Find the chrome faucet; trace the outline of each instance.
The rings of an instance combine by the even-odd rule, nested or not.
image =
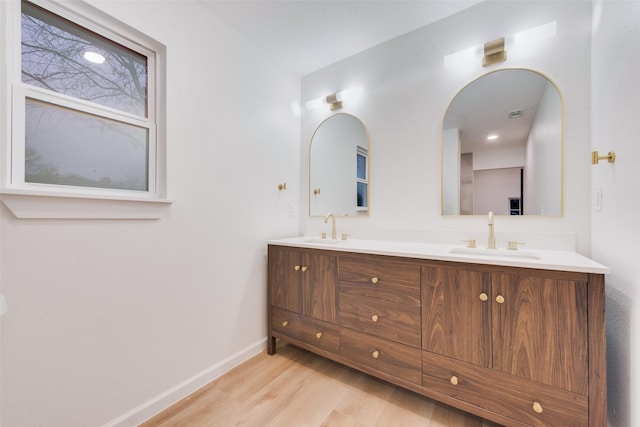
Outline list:
[[[338,239],[337,238],[336,227],[336,223],[335,216],[331,213],[329,213],[325,216],[324,221],[327,224],[330,217],[332,220],[332,231],[331,238],[334,240]]]
[[[494,230],[494,213],[490,210],[488,214],[488,219],[489,233],[488,238],[487,249],[496,249],[496,246]]]

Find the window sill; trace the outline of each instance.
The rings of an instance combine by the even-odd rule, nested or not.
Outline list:
[[[159,219],[165,216],[173,201],[165,199],[140,198],[134,197],[108,197],[50,193],[48,192],[2,189],[0,193],[0,199],[17,218],[24,219]]]

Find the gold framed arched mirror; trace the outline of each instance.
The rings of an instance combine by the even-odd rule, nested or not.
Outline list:
[[[442,215],[484,215],[491,211],[497,214],[562,216],[563,210],[563,101],[556,84],[541,73],[526,69],[501,69],[484,75],[463,87],[450,103],[443,120],[442,147]]]
[[[363,122],[355,116],[347,113],[337,113],[324,120],[316,129],[311,139],[309,151],[309,216],[323,216],[329,213],[345,216],[366,216],[369,212],[369,136]]]

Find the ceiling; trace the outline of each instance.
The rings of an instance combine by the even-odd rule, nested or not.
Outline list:
[[[540,103],[548,83],[547,77],[532,71],[516,69],[512,70],[501,70],[490,73],[467,85],[452,101],[445,115],[444,129],[460,129],[461,153],[519,147],[525,147]],[[509,118],[509,112],[521,111],[520,115],[514,118]],[[498,139],[491,141],[486,140],[489,134],[497,135]]]
[[[394,0],[357,0],[353,1],[325,0],[226,0],[198,0],[208,9],[269,55],[297,74],[303,76],[381,43],[441,19],[478,3],[483,0],[424,0],[416,1]]]

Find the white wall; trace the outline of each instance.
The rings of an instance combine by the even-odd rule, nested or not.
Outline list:
[[[640,327],[640,265],[638,259],[640,236],[640,179],[637,174],[640,167],[640,79],[640,1],[596,1],[594,7],[592,66],[592,148],[605,154],[613,149],[618,157],[613,165],[605,161],[591,167],[592,173],[591,191],[593,196],[592,213],[592,255],[595,260],[609,266],[612,272],[607,275],[607,340],[609,423],[615,427],[640,426]],[[595,204],[596,188],[602,188],[602,209],[597,211]]]
[[[299,78],[274,65],[235,32],[195,2],[117,2],[105,0],[91,3],[167,45],[168,65],[168,193],[174,203],[165,219],[157,220],[18,220],[0,203],[0,292],[8,298],[9,310],[1,319],[1,426],[6,427],[43,426],[53,427],[94,426],[114,421],[130,426],[263,348],[266,334],[266,240],[299,233],[300,119],[292,114],[291,103],[300,99]],[[276,189],[280,182],[287,182],[287,191]],[[289,206],[294,206],[294,216],[289,216]]]
[[[561,215],[562,211],[561,207],[562,193],[561,189],[554,184],[562,181],[562,158],[557,156],[557,152],[562,152],[562,124],[561,120],[562,114],[561,99],[555,87],[551,84],[547,83],[528,138],[526,150],[526,159],[524,197],[524,210],[525,214]]]
[[[513,239],[515,234],[524,230],[554,234],[545,238],[543,243],[550,244],[556,233],[567,232],[574,235],[578,251],[589,256],[590,246],[589,192],[585,191],[584,184],[589,179],[590,169],[588,162],[590,146],[589,114],[590,96],[590,35],[591,5],[587,2],[556,2],[519,1],[515,2],[485,2],[303,77],[302,82],[302,100],[306,101],[349,87],[363,85],[364,95],[357,103],[344,102],[344,110],[360,117],[370,131],[371,201],[369,218],[340,218],[337,227],[355,237],[431,239],[433,230],[471,230],[486,239],[486,220],[477,217],[441,216],[441,145],[443,117],[449,103],[460,89],[479,76],[496,69],[521,67],[535,69],[550,77],[562,91],[565,108],[565,215],[561,217],[500,217],[495,220],[498,243]],[[461,66],[445,69],[443,63],[446,55],[552,21],[557,21],[557,36],[525,48],[507,43],[508,58],[506,62],[482,68],[480,55]],[[302,146],[307,147],[316,126],[330,113],[325,110],[303,111],[302,122]],[[302,216],[303,229],[308,235],[327,230],[321,220]],[[302,187],[301,210],[305,206],[309,189]],[[303,148],[301,165],[307,165],[307,152]],[[307,169],[302,168],[301,183],[307,182]],[[459,238],[450,234],[451,243]],[[465,232],[466,238],[471,238],[471,232]],[[525,239],[531,248],[533,241]]]
[[[517,167],[524,167],[526,162],[525,159],[525,147],[515,147],[496,150],[476,151],[473,154],[473,169],[476,171],[480,170],[497,169]]]
[[[442,212],[449,214],[460,214],[460,209],[461,161],[459,129],[448,129],[443,131],[443,162],[444,170],[449,173],[442,173],[442,185],[443,189],[442,204]]]
[[[521,190],[520,186],[521,180],[521,168],[504,168],[502,169],[490,169],[474,171],[474,213],[479,214],[486,215],[489,211],[493,211],[495,215],[510,215],[510,207],[509,198],[519,198]]]

